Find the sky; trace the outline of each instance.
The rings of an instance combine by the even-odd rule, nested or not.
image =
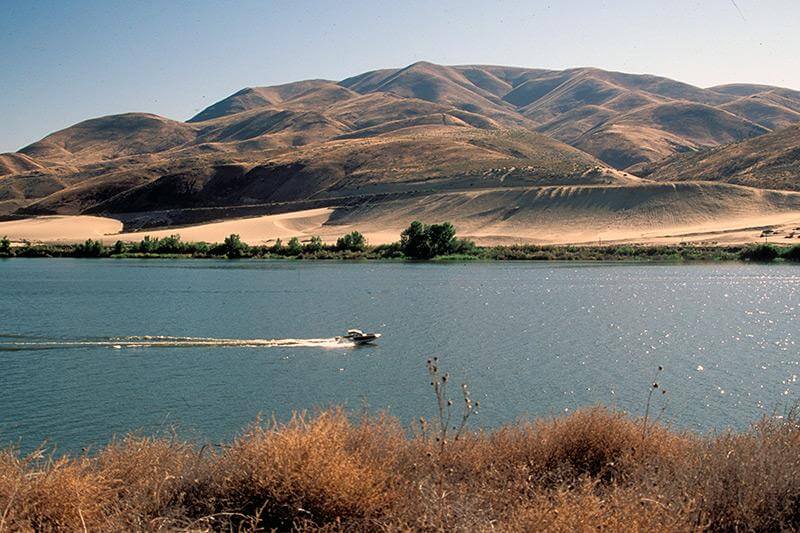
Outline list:
[[[0,0],[0,152],[14,151],[55,131],[88,118],[131,111],[149,112],[184,121],[207,106],[246,86],[269,85],[311,78],[340,79],[372,69],[404,66],[420,60],[443,64],[495,64],[558,69],[587,66],[626,72],[656,74],[705,87],[732,82],[762,83],[800,89],[800,0],[527,0],[449,0],[339,1],[107,0]]]

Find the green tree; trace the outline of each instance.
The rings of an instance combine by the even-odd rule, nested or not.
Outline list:
[[[139,252],[145,254],[156,253],[159,245],[159,239],[151,237],[147,234],[139,244]]]
[[[434,224],[427,227],[427,232],[429,243],[433,256],[441,255],[445,255],[453,252],[456,231],[453,225],[449,222],[445,222],[440,224]]]
[[[287,254],[293,256],[299,255],[302,251],[302,245],[297,237],[292,237],[288,243],[287,248]]]
[[[74,253],[79,257],[100,257],[105,253],[105,248],[102,242],[98,240],[87,239],[84,243],[77,246]]]
[[[401,233],[400,245],[403,252],[407,257],[418,259],[429,259],[439,255],[444,255],[452,253],[460,246],[458,241],[455,237],[456,231],[452,223],[446,222],[440,224],[426,225],[419,221],[414,221],[408,228]]]
[[[229,259],[235,259],[245,256],[249,248],[247,244],[241,241],[239,234],[231,234],[229,237],[225,238],[223,245],[224,246],[225,254]]]
[[[359,231],[354,231],[345,235],[344,235],[337,240],[336,248],[341,251],[345,251],[362,252],[366,250],[366,239]]]
[[[119,241],[116,241],[112,250],[112,254],[115,255],[120,255],[125,253],[126,249],[125,245],[122,241],[118,240]]]
[[[199,242],[193,243],[192,255],[195,257],[205,257],[209,255],[210,251],[210,247],[208,243],[201,241]]]
[[[758,245],[753,245],[741,251],[740,256],[741,259],[756,262],[771,262],[778,258],[780,254],[779,250],[776,246],[769,244],[756,244]]]
[[[177,233],[163,238],[158,241],[157,249],[158,253],[173,254],[182,253],[187,245],[181,242],[181,237]]]
[[[782,256],[786,261],[800,262],[800,245],[794,245],[784,250]]]
[[[9,256],[12,254],[11,249],[11,242],[5,235],[0,241],[0,256]]]
[[[312,236],[309,242],[303,248],[304,252],[311,253],[315,253],[323,250],[324,244],[320,236]]]
[[[419,221],[413,221],[408,228],[401,233],[400,245],[403,252],[407,257],[419,259],[427,259],[433,257],[428,234],[427,226]]]
[[[269,249],[269,253],[279,255],[283,253],[284,251],[283,243],[281,239],[277,238],[274,243]]]

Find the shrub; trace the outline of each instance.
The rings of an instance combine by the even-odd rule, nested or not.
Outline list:
[[[192,244],[192,253],[193,257],[205,257],[209,256],[210,252],[210,247],[208,243],[200,241],[202,242],[197,242]]]
[[[345,235],[344,235],[337,240],[336,249],[340,251],[345,251],[362,252],[366,250],[366,239],[359,231],[354,231]]]
[[[309,242],[305,244],[303,248],[303,252],[313,254],[322,251],[324,247],[322,240],[319,236],[312,236]]]
[[[10,240],[5,236],[0,240],[0,257],[9,257],[12,255],[11,244]]]
[[[296,256],[302,253],[302,246],[299,239],[296,237],[292,237],[288,243],[286,250],[287,255]]]
[[[800,245],[794,245],[789,247],[784,250],[782,254],[782,258],[788,261],[796,262],[800,262]]]
[[[379,245],[373,248],[371,253],[374,254],[374,257],[387,259],[396,258],[402,258],[404,254],[402,250],[400,242],[394,242],[394,243]]]
[[[77,245],[74,251],[74,256],[79,257],[94,258],[101,257],[105,252],[105,247],[101,241],[89,239],[82,244]]]
[[[285,251],[282,240],[279,238],[277,238],[272,246],[268,250],[269,253],[278,255],[282,255]]]
[[[156,253],[159,243],[159,238],[153,238],[148,235],[146,235],[139,244],[137,251],[141,253],[146,254]]]
[[[238,234],[232,234],[225,238],[223,245],[225,255],[230,259],[235,259],[244,257],[249,251],[249,247],[246,243],[242,242]]]
[[[404,254],[408,257],[416,259],[429,259],[438,255],[453,254],[456,229],[448,221],[441,224],[426,225],[419,221],[413,221],[409,227],[401,233],[400,245]]]
[[[167,254],[174,254],[183,253],[187,247],[183,242],[182,244],[180,235],[175,234],[163,238],[159,240],[156,249],[158,253]]]
[[[126,244],[119,240],[117,241],[116,241],[112,249],[112,254],[115,255],[121,255],[126,253],[127,249]]]
[[[740,252],[740,259],[757,262],[772,262],[781,255],[779,250],[776,246],[769,244],[758,244],[747,247]]]

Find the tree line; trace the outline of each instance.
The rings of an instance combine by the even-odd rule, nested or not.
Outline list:
[[[667,245],[617,245],[605,246],[535,245],[529,244],[485,247],[477,246],[470,240],[457,238],[455,228],[450,222],[429,225],[415,220],[401,234],[400,240],[391,244],[369,245],[363,234],[353,231],[340,237],[335,244],[325,244],[319,236],[313,236],[304,242],[295,236],[285,243],[280,238],[268,245],[248,245],[236,233],[226,237],[222,243],[184,242],[178,234],[160,238],[145,235],[140,242],[119,242],[107,247],[102,241],[89,239],[80,244],[38,245],[28,243],[14,248],[7,237],[0,238],[0,257],[74,257],[89,258],[112,257],[184,257],[241,259],[246,258],[355,259],[406,259],[415,260],[448,259],[515,260],[612,260],[677,261],[710,260],[740,260],[754,262],[790,261],[800,263],[800,245],[788,246],[761,244],[741,246]]]

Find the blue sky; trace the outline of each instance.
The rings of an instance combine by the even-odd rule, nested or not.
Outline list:
[[[736,0],[739,10],[732,0],[691,0],[414,1],[233,1],[1,0],[0,5],[0,152],[15,150],[52,132],[87,118],[129,111],[148,111],[183,121],[204,107],[245,86],[274,84],[308,78],[339,79],[374,68],[405,66],[420,59],[443,64],[485,63],[560,69],[577,66],[592,66],[629,72],[658,74],[703,86],[739,81],[772,84],[800,89],[800,0]]]

